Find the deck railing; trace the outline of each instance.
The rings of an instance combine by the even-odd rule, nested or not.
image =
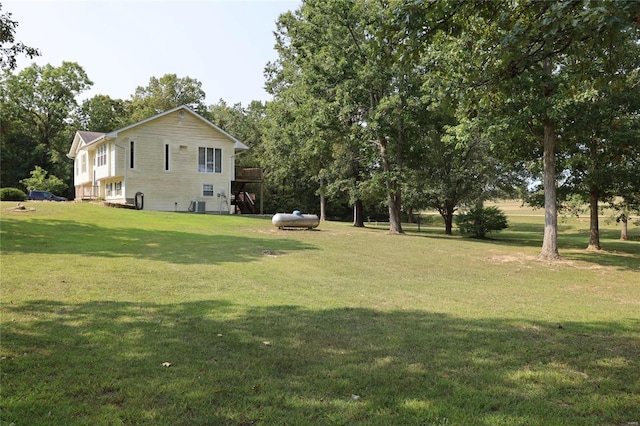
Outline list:
[[[259,182],[263,180],[263,172],[262,168],[258,168],[256,167],[252,168],[248,168],[239,166],[235,166],[235,180],[242,181],[250,181]]]
[[[83,200],[90,199],[97,199],[99,196],[99,186],[82,186],[76,188],[76,197]]]

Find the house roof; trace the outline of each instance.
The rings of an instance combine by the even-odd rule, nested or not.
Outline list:
[[[73,143],[67,156],[70,158],[75,158],[76,153],[82,144],[86,146],[97,142],[106,138],[116,138],[120,133],[170,114],[181,110],[191,114],[203,122],[208,126],[223,134],[234,142],[234,147],[235,151],[248,150],[249,147],[236,138],[231,135],[202,116],[183,105],[161,113],[109,133],[105,133],[85,131],[77,131]]]
[[[77,132],[79,136],[85,144],[88,144],[95,140],[104,136],[105,136],[105,133],[98,132],[82,131],[77,131]]]
[[[213,128],[231,139],[235,144],[234,148],[237,150],[248,150],[249,147],[225,131],[197,113],[183,105],[153,116],[141,121],[130,125],[123,128],[107,134],[106,136],[110,138],[116,138],[119,133],[149,122],[178,111],[182,110],[191,114],[202,121],[207,125]]]

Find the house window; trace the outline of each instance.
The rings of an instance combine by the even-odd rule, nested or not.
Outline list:
[[[169,144],[165,144],[164,147],[164,169],[165,171],[169,171],[170,157],[170,148]]]
[[[198,170],[199,172],[214,173],[222,173],[222,149],[216,148],[209,148],[199,147],[199,159]]]
[[[82,173],[86,173],[87,169],[87,157],[85,153],[81,153],[80,157],[81,163],[81,171]]]
[[[122,194],[122,183],[123,182],[119,181],[115,183],[115,195],[117,196],[121,196]]]
[[[214,196],[214,185],[210,184],[204,184],[203,187],[203,196]]]
[[[133,169],[135,165],[135,143],[134,141],[130,141],[130,168]]]
[[[99,167],[107,164],[107,149],[106,145],[101,145],[97,150],[97,155],[96,159],[98,168]]]
[[[109,183],[105,185],[106,192],[106,196],[110,196],[112,195],[113,187],[113,183]]]
[[[222,171],[222,150],[220,149],[215,149],[215,172],[217,173],[221,173]]]

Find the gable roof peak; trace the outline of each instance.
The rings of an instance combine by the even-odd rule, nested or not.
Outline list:
[[[116,138],[120,132],[122,132],[143,124],[168,115],[180,110],[186,111],[216,130],[223,134],[234,142],[234,149],[239,150],[247,150],[250,148],[242,142],[208,120],[185,105],[181,105],[172,109],[168,110],[122,128],[106,134],[107,137],[112,138]]]
[[[99,132],[84,131],[78,130],[77,133],[83,141],[86,144],[105,135],[105,133]]]

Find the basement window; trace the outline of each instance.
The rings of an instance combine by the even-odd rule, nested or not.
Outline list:
[[[214,195],[214,185],[212,184],[204,184],[203,187],[203,196],[209,196],[213,197]]]

